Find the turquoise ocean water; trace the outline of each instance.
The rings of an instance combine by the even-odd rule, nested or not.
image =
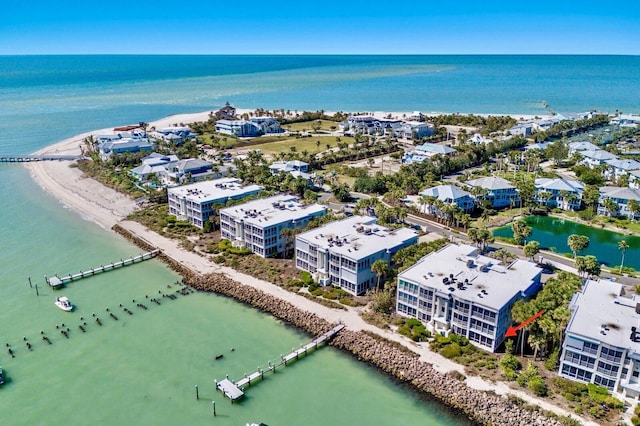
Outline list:
[[[0,389],[0,424],[217,424],[242,425],[249,420],[273,425],[324,424],[465,424],[439,405],[425,401],[371,369],[328,347],[249,390],[247,400],[232,406],[214,391],[213,378],[239,377],[307,340],[308,336],[227,299],[199,293],[139,310],[132,301],[166,290],[178,277],[156,261],[71,284],[62,291],[78,306],[76,311],[67,315],[53,305],[54,293],[43,286],[43,275],[73,272],[140,252],[137,248],[69,211],[32,182],[26,169],[18,165],[0,165],[0,251],[0,365],[6,370],[8,382]],[[544,114],[543,100],[555,111],[640,111],[640,58],[623,56],[102,56],[29,56],[25,57],[0,57],[0,154],[29,153],[59,140],[94,129],[153,120],[172,114],[216,109],[228,101],[240,108],[281,108],[294,110],[413,111]],[[71,329],[68,340],[55,328],[63,323]],[[84,334],[79,330],[80,315],[89,321]],[[216,399],[218,416],[212,419],[210,402]],[[27,281],[29,275],[39,286],[39,297]],[[133,317],[119,311],[119,303],[133,310]],[[103,327],[90,320],[93,313],[102,318]],[[41,331],[51,338],[52,346],[41,341]],[[199,384],[201,400],[195,401],[194,384]],[[108,317],[107,307],[117,314],[118,322]],[[13,348],[16,358],[8,356],[6,342]],[[221,361],[213,359],[218,352],[226,355]],[[28,351],[23,338],[33,344]]]

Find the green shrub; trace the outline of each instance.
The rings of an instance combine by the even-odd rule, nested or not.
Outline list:
[[[508,367],[503,367],[502,371],[505,378],[506,379],[509,381],[514,381],[516,380],[518,376],[516,372],[512,369]]]
[[[537,396],[543,397],[547,395],[548,391],[547,387],[543,379],[539,376],[534,376],[528,381],[527,385],[530,390]]]
[[[562,393],[570,394],[574,396],[576,400],[580,400],[584,396],[588,394],[588,389],[586,384],[578,382],[563,378],[557,377],[553,379],[555,385],[559,388]]]
[[[302,271],[300,274],[300,280],[307,286],[311,285],[313,283],[313,279],[311,275],[308,271]]]
[[[549,356],[549,358],[544,361],[544,365],[546,369],[550,371],[554,371],[558,368],[559,354],[559,348],[553,351]]]
[[[500,361],[500,366],[504,368],[508,368],[514,371],[520,370],[522,366],[520,361],[519,361],[517,357],[511,354],[505,354]]]
[[[457,343],[451,343],[441,349],[440,354],[446,358],[451,359],[458,357],[462,354],[461,346]]]
[[[357,305],[355,301],[351,298],[344,297],[346,298],[340,298],[339,303],[340,303],[347,306],[352,306],[352,307]]]
[[[594,406],[589,409],[590,414],[594,417],[598,419],[602,418],[605,414],[604,410],[598,406]]]
[[[640,426],[640,417],[637,416],[633,416],[631,419],[631,421],[632,425],[636,426]]]
[[[636,416],[640,416],[640,404],[636,405],[635,410],[634,408],[634,413]]]
[[[578,414],[582,414],[583,412],[583,408],[581,406],[577,406],[574,410],[575,413]]]
[[[591,383],[587,384],[587,385],[588,392],[590,399],[599,404],[604,403],[606,398],[610,395],[607,389],[601,386]]]

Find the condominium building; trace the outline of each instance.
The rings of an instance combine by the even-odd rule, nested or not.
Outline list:
[[[204,224],[211,216],[216,214],[216,205],[224,205],[227,201],[240,199],[249,196],[258,194],[264,187],[255,184],[251,185],[243,186],[238,178],[223,178],[215,180],[198,182],[193,184],[169,188],[168,189],[169,214],[174,215],[182,220],[187,220],[196,227],[203,228]]]
[[[396,310],[403,315],[416,318],[424,322],[431,331],[444,335],[452,333],[466,337],[475,345],[489,351],[495,351],[505,339],[505,334],[511,323],[511,308],[517,300],[529,298],[538,292],[542,285],[540,280],[542,270],[533,263],[518,259],[508,265],[501,265],[494,259],[480,255],[476,246],[451,244],[422,258],[413,266],[400,273],[398,279]]]
[[[640,394],[640,296],[635,294],[627,294],[622,284],[606,280],[587,280],[580,291],[574,295],[569,307],[572,313],[565,331],[565,336],[560,362],[559,374],[564,377],[586,383],[595,383],[625,397],[637,398]]]
[[[285,229],[302,229],[314,218],[322,216],[326,213],[327,208],[318,204],[304,205],[298,202],[297,197],[290,195],[277,195],[272,197],[250,201],[246,203],[222,209],[219,211],[220,219],[221,237],[230,240],[234,246],[250,248],[254,253],[262,257],[273,257],[293,248],[294,241],[281,233]]]
[[[414,230],[407,228],[392,230],[376,224],[376,218],[367,216],[353,216],[346,219],[330,223],[323,226],[298,235],[295,242],[297,268],[311,273],[317,281],[324,285],[333,284],[354,295],[362,295],[376,284],[377,278],[370,268],[377,259],[382,259],[390,263],[391,257],[400,249],[416,243],[417,239],[417,234]]]

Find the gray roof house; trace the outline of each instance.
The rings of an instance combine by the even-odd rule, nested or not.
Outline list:
[[[569,158],[574,152],[591,151],[595,151],[601,148],[599,148],[599,147],[590,142],[584,141],[582,142],[575,142],[569,143],[569,153],[568,151]]]
[[[552,178],[539,178],[535,180],[536,196],[536,202],[540,204],[544,202],[544,197],[539,196],[543,192],[551,193],[551,197],[546,201],[546,205],[550,207],[559,208],[565,210],[577,210],[581,207],[582,195],[584,188],[584,184],[576,180],[571,180],[560,178],[550,179]]]
[[[629,187],[635,189],[640,189],[640,170],[631,170],[628,174],[629,183]]]
[[[622,159],[614,158],[616,159],[606,160],[605,163],[609,168],[603,173],[607,179],[616,179],[624,175],[626,175],[631,171],[636,170],[640,170],[640,162],[632,159]]]
[[[519,200],[518,192],[515,186],[505,179],[497,177],[483,177],[465,182],[465,185],[471,188],[480,188],[486,191],[484,195],[475,198],[480,198],[489,201],[493,208],[503,208],[518,204]]]
[[[475,199],[470,193],[456,186],[450,185],[440,185],[438,186],[432,187],[420,192],[420,196],[433,197],[446,204],[451,204],[457,206],[465,212],[471,212],[475,206]],[[441,217],[443,213],[434,205],[430,206],[429,205],[430,213]]]
[[[632,219],[636,219],[640,218],[640,212],[632,212],[629,208],[629,201],[633,200],[640,203],[640,191],[638,189],[608,186],[608,187],[600,187],[600,196],[597,214],[609,216],[623,216]],[[607,199],[610,199],[617,203],[617,210],[613,212],[606,208]]]
[[[605,164],[606,161],[611,160],[618,159],[618,157],[610,152],[599,149],[591,151],[584,151],[580,152],[583,158],[581,163],[586,165],[591,168]]]

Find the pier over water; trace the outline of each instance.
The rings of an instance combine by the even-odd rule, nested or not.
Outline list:
[[[105,272],[127,266],[154,258],[160,253],[161,249],[157,249],[126,259],[121,259],[117,262],[114,262],[84,271],[74,274],[70,274],[66,276],[60,277],[57,275],[50,277],[45,276],[45,280],[48,285],[54,288],[64,285],[65,283],[89,277],[99,273]]]
[[[319,336],[309,343],[300,347],[300,348],[280,357],[280,362],[274,363],[269,362],[267,370],[260,368],[249,375],[245,374],[243,378],[235,382],[229,379],[228,377],[220,381],[215,380],[216,388],[220,391],[233,402],[244,397],[244,390],[257,381],[264,379],[264,372],[275,372],[278,367],[285,366],[290,362],[298,359],[302,355],[306,355],[309,350],[317,349],[319,345],[326,342],[333,337],[344,328],[344,324],[340,324]]]
[[[47,161],[73,161],[78,160],[84,157],[80,155],[58,155],[52,154],[54,155],[0,155],[0,163],[22,163],[26,162]]]

